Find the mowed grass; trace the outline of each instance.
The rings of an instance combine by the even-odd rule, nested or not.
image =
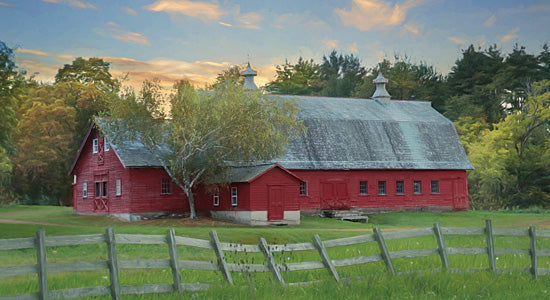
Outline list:
[[[282,275],[287,283],[321,280],[305,286],[281,286],[274,282],[270,273],[232,273],[235,286],[227,285],[220,272],[189,270],[181,270],[182,281],[186,283],[209,283],[213,286],[207,291],[183,294],[183,298],[206,299],[218,298],[223,299],[243,298],[260,299],[359,299],[461,299],[481,297],[487,299],[542,299],[550,297],[550,276],[542,276],[536,281],[520,270],[530,266],[530,257],[523,253],[497,256],[497,267],[511,270],[512,274],[496,274],[486,271],[452,274],[446,271],[431,272],[442,267],[439,256],[393,260],[398,277],[391,276],[383,262],[336,268],[340,276],[353,279],[337,284],[326,269],[286,272]],[[173,226],[177,235],[208,240],[210,231],[216,230],[221,241],[257,245],[259,237],[264,237],[269,244],[284,244],[310,242],[315,233],[325,240],[372,233],[372,227],[380,226],[383,231],[430,227],[439,221],[443,227],[485,227],[485,219],[492,219],[494,227],[525,228],[533,224],[539,229],[550,229],[550,213],[515,213],[478,211],[443,213],[398,213],[371,215],[369,224],[348,222],[323,218],[303,217],[300,226],[255,227],[211,222],[204,219],[197,223],[182,222],[182,220],[156,220],[136,222],[127,222],[103,216],[84,216],[74,214],[71,208],[30,206],[0,207],[0,238],[34,237],[37,230],[45,229],[48,236],[104,233],[106,228],[112,227],[116,233],[149,234],[164,234]],[[47,247],[47,258],[49,263],[107,260],[106,244],[76,246]],[[48,275],[51,290],[81,287],[109,285],[109,275],[107,270],[87,272],[68,272]],[[120,283],[124,285],[172,283],[171,269],[149,269],[145,270],[120,270]],[[132,245],[118,244],[117,255],[119,260],[148,259],[169,259],[168,247],[164,245]],[[4,277],[0,283],[0,296],[38,292],[37,274],[23,276]],[[327,248],[331,260],[376,254],[380,252],[376,242],[357,245]],[[0,267],[36,264],[36,249],[0,251]],[[437,242],[434,236],[386,241],[389,251],[437,248]],[[449,259],[451,268],[489,268],[487,255],[452,255]],[[284,266],[289,263],[321,260],[317,251],[274,253],[276,261]],[[182,246],[178,248],[179,259],[217,262],[214,251]],[[445,236],[448,247],[486,247],[486,236]],[[265,259],[261,253],[239,253],[227,251],[225,255],[228,263],[245,264],[263,264]],[[495,247],[500,248],[529,248],[529,239],[525,237],[495,237]],[[175,294],[123,296],[123,299],[170,299],[179,297]],[[550,238],[538,238],[538,248],[550,249]],[[550,258],[539,256],[539,268],[550,268]],[[96,297],[95,299],[109,299],[109,297]]]

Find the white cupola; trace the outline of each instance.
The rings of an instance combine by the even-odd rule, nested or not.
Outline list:
[[[386,78],[385,79],[380,71],[377,77],[377,78],[372,81],[376,85],[376,89],[372,97],[375,100],[377,100],[382,103],[389,103],[391,98],[390,94],[386,91],[385,85],[389,82]]]
[[[248,63],[247,66],[247,68],[241,73],[243,77],[245,77],[244,85],[243,88],[246,89],[252,90],[254,89],[258,89],[254,81],[254,77],[257,76],[257,72],[253,70],[250,66],[250,63]]]

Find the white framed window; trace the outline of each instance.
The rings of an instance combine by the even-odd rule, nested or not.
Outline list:
[[[381,195],[386,195],[386,181],[378,181],[378,194]]]
[[[421,181],[414,181],[414,193],[417,194],[421,194],[422,192],[422,185]]]
[[[231,202],[232,206],[237,206],[238,202],[238,200],[237,187],[232,187],[231,190]]]
[[[98,153],[98,139],[93,139],[93,153]]]
[[[121,179],[116,179],[116,196],[121,196]]]
[[[77,182],[77,175],[73,175],[73,184],[74,186]]]
[[[108,141],[107,137],[104,137],[104,151],[109,151],[110,149],[110,145]]]
[[[431,193],[434,194],[439,194],[439,181],[436,180],[432,180],[431,183]]]
[[[359,184],[359,194],[362,195],[368,195],[368,181],[360,181]]]
[[[308,194],[307,181],[303,181],[305,182],[300,182],[300,195],[303,196],[307,196]]]
[[[107,197],[108,195],[108,182],[106,181],[102,181],[100,182],[95,182],[95,197]]]
[[[401,195],[405,194],[404,185],[404,181],[396,181],[396,194],[400,194]]]
[[[168,178],[162,178],[161,183],[161,194],[163,195],[167,195],[172,194],[171,180]]]
[[[83,189],[82,196],[83,198],[87,198],[88,196],[88,189],[87,182],[84,182],[83,185]]]
[[[213,195],[213,206],[219,206],[219,193],[217,193]]]

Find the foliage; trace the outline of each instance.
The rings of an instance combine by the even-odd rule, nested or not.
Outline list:
[[[282,154],[283,147],[290,139],[303,130],[303,126],[296,119],[298,110],[294,103],[275,98],[269,98],[256,91],[246,91],[237,85],[230,83],[217,85],[213,92],[198,92],[187,83],[181,82],[175,85],[175,93],[170,100],[170,120],[166,122],[158,87],[155,83],[146,82],[138,98],[131,92],[112,103],[108,112],[101,115],[102,128],[115,144],[127,138],[138,138],[155,157],[159,160],[174,182],[183,189],[189,201],[192,219],[196,218],[193,191],[198,183],[207,184],[227,181],[229,168],[232,164],[247,165],[260,161],[267,161]]]
[[[237,85],[242,87],[244,84],[244,78],[241,74],[245,69],[245,67],[238,65],[234,65],[224,70],[219,74],[217,75],[215,83],[209,87],[209,90],[214,90],[220,85],[225,83],[230,82]]]
[[[55,77],[55,83],[66,82],[78,82],[85,85],[94,86],[99,90],[105,92],[118,92],[119,84],[117,80],[113,78],[109,72],[110,63],[106,62],[101,58],[92,58],[86,59],[78,56],[71,64],[65,64],[63,68],[59,70]]]
[[[70,186],[70,179],[67,174],[72,158],[71,154],[76,152],[74,141],[76,109],[67,104],[67,94],[65,90],[49,85],[43,85],[33,89],[24,100],[20,109],[16,140],[18,151],[13,157],[14,169],[14,187],[22,195],[26,195],[29,202],[23,201],[27,204],[39,203],[38,199],[50,198],[47,204],[57,204],[58,200],[64,200],[67,196]]]
[[[300,57],[295,65],[291,64],[287,61],[282,65],[276,65],[276,79],[266,84],[266,90],[272,93],[277,94],[302,95],[316,95],[322,88],[320,77],[320,66],[313,61],[313,59],[307,60]]]
[[[359,58],[351,54],[339,54],[334,49],[327,58],[327,56],[323,56],[319,74],[320,78],[323,83],[323,87],[319,94],[323,96],[346,97],[350,97],[353,91],[367,73],[366,68],[361,65]]]
[[[524,109],[508,116],[502,121],[494,125],[494,130],[484,130],[480,139],[469,145],[470,159],[477,169],[469,173],[470,189],[473,202],[478,202],[482,204],[492,203],[497,206],[517,206],[524,207],[534,205],[550,207],[550,144],[549,124],[550,118],[550,81],[546,80],[540,83],[533,84],[531,93],[521,105]]]

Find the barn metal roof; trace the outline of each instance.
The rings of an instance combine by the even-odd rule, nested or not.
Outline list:
[[[412,101],[397,101],[393,100],[388,103],[382,103],[376,100],[364,99],[299,96],[278,96],[284,99],[295,99],[301,108],[299,117],[307,128],[307,132],[289,143],[285,148],[286,152],[282,157],[272,161],[288,169],[474,169],[461,144],[453,123],[432,108],[430,102]]]
[[[388,103],[382,103],[376,100],[366,99],[301,96],[277,96],[271,95],[268,97],[279,97],[283,99],[295,99],[301,110],[298,116],[307,128],[307,132],[299,137],[290,141],[285,148],[285,155],[268,163],[276,163],[287,169],[462,169],[474,169],[461,144],[453,123],[432,108],[429,102],[413,101],[399,101],[393,100]],[[135,141],[113,146],[124,167],[140,167],[161,166],[160,162],[144,148],[140,142]],[[249,169],[238,181],[247,179],[249,175],[264,168],[264,164],[253,170]]]

